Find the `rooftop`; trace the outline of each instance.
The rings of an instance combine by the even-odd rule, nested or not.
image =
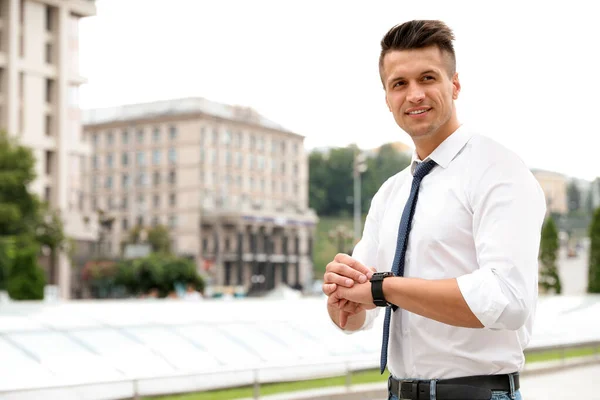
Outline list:
[[[248,107],[218,103],[201,97],[194,97],[125,105],[113,107],[82,110],[83,115],[82,120],[83,125],[98,125],[119,122],[133,121],[161,117],[190,114],[204,114],[228,120],[258,125],[267,128],[289,133],[293,133],[275,122],[263,116],[253,109]]]

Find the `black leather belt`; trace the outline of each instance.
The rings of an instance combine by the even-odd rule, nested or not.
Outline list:
[[[502,375],[485,375],[436,380],[436,400],[488,400],[492,398],[492,391],[502,391],[510,393],[511,389],[510,385],[509,374]],[[388,380],[388,390],[395,395],[401,400],[426,400],[430,399],[430,380],[398,380],[390,376]],[[514,379],[514,391],[519,390],[519,372],[511,374]]]

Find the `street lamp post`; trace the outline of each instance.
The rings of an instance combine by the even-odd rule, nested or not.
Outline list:
[[[355,154],[353,170],[354,190],[353,205],[354,203],[354,244],[357,243],[361,236],[362,225],[361,222],[361,174],[367,170],[366,157],[359,149]]]

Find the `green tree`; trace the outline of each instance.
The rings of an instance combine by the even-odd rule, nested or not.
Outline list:
[[[38,260],[39,244],[24,239],[18,246],[15,252],[14,265],[10,273],[7,288],[8,293],[11,298],[17,300],[41,300],[44,296],[44,287],[46,283],[45,274],[38,264]]]
[[[600,293],[600,207],[595,212],[589,228],[590,246],[589,256],[588,281],[588,286],[587,291],[590,293]]]
[[[151,251],[154,253],[159,253],[170,254],[171,250],[171,240],[169,231],[167,227],[163,225],[158,225],[150,228],[138,225],[136,225],[129,231],[128,236],[125,241],[121,242],[123,247],[128,244],[133,244],[142,242],[142,232],[145,231],[145,240],[151,247]]]
[[[153,289],[158,289],[161,296],[165,296],[175,289],[176,284],[180,284],[184,285],[191,284],[201,291],[204,289],[204,283],[197,271],[194,262],[186,258],[156,253],[147,257],[131,260],[123,260],[117,266],[115,277],[115,284],[123,286],[131,295],[138,295],[147,293]]]
[[[553,218],[549,216],[543,226],[541,235],[540,252],[540,259],[542,266],[540,273],[539,285],[544,292],[554,291],[556,294],[560,294],[562,290],[561,285],[560,278],[558,274],[557,262],[559,247],[559,241],[557,229]]]
[[[353,166],[355,155],[360,150],[354,145],[345,147],[331,149],[327,152],[313,151],[309,157],[309,206],[314,209],[318,215],[327,216],[341,216],[351,214],[353,210],[350,200],[354,196]],[[410,164],[410,157],[397,151],[391,143],[382,146],[374,156],[367,158],[367,171],[361,176],[361,206],[363,213],[368,210],[372,198],[383,183],[390,177],[399,172]]]
[[[404,169],[410,165],[411,159],[408,155],[398,152],[392,144],[384,144],[379,150],[375,156],[368,159],[367,163],[368,167],[362,179],[362,208],[363,212],[367,212],[370,206],[370,202],[375,194],[386,180]]]
[[[47,246],[54,256],[54,251],[64,248],[67,241],[64,234],[61,220],[59,215],[53,211],[33,193],[28,189],[35,178],[35,158],[31,149],[19,144],[16,139],[11,137],[6,132],[0,132],[0,287],[13,288],[22,287],[23,282],[10,283],[11,278],[22,282],[22,276],[27,276],[37,282],[37,271],[24,263],[35,249],[40,250],[42,246]],[[21,293],[28,293],[37,298],[38,294],[36,290],[22,290]],[[10,243],[14,243],[19,242],[15,251],[10,252]]]
[[[569,212],[577,211],[581,208],[582,204],[582,197],[581,192],[575,181],[576,180],[571,180],[567,187],[567,194],[568,208]]]
[[[168,228],[163,225],[158,225],[149,229],[147,239],[152,248],[152,251],[156,253],[171,254],[171,240]]]
[[[328,207],[328,196],[327,187],[330,177],[328,176],[326,155],[319,151],[312,151],[309,156],[309,207],[315,210],[317,214],[324,215]]]
[[[593,214],[594,210],[593,199],[593,185],[591,185],[587,192],[585,208],[586,213],[591,214],[589,215]]]

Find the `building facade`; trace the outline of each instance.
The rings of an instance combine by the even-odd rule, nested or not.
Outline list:
[[[537,169],[533,169],[532,172],[539,183],[545,195],[547,206],[547,213],[555,213],[564,214],[568,213],[567,194],[568,178],[563,174],[551,171]]]
[[[97,239],[97,231],[93,216],[84,196],[82,170],[84,162],[90,155],[90,148],[84,145],[81,139],[80,109],[77,100],[78,87],[86,81],[79,75],[78,60],[78,21],[83,17],[95,15],[95,2],[82,0],[0,0],[0,128],[19,139],[20,143],[32,149],[36,159],[36,180],[30,188],[54,208],[59,210],[64,221],[65,233],[77,243],[76,249],[83,250]],[[71,260],[64,252],[53,257],[46,256],[42,261],[47,270],[49,283],[58,285],[61,298],[71,297]]]
[[[249,293],[266,291],[282,283],[292,286],[303,286],[312,280],[312,244],[317,217],[308,207],[308,163],[303,144],[304,137],[286,130],[249,108],[221,104],[200,98],[182,99],[84,111],[84,136],[93,148],[87,178],[94,207],[114,221],[107,232],[106,253],[112,256],[118,256],[130,230],[135,226],[146,227],[164,225],[169,228],[174,252],[194,259],[202,272],[217,287],[238,287]]]

